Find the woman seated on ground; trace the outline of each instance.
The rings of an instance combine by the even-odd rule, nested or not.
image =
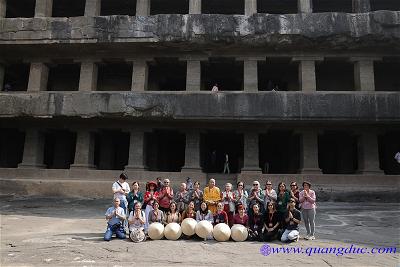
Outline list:
[[[164,216],[163,212],[159,209],[159,205],[158,201],[154,201],[153,205],[153,209],[150,213],[149,218],[149,224],[156,222],[163,223],[164,221]]]
[[[195,205],[193,201],[190,201],[188,205],[188,206],[185,211],[184,210],[182,214],[181,221],[182,221],[187,218],[191,218],[196,219],[196,216]]]
[[[216,225],[220,223],[223,223],[228,224],[228,216],[226,212],[224,210],[224,204],[221,202],[220,201],[217,205],[217,211],[215,215],[214,216],[214,225]]]
[[[262,213],[261,215],[259,204],[254,204],[253,207],[253,211],[252,215],[249,216],[248,227],[249,225],[249,235],[248,239],[252,241],[262,241],[262,236],[263,220]]]
[[[233,217],[233,224],[239,224],[243,225],[247,227],[248,225],[248,216],[245,212],[245,207],[243,204],[239,203],[237,206],[237,212]]]
[[[213,223],[213,217],[212,213],[208,208],[208,206],[206,202],[202,202],[200,206],[200,210],[198,210],[196,214],[196,218],[197,222],[204,220],[211,221],[209,222]]]
[[[277,238],[279,227],[280,222],[279,224],[278,216],[274,202],[269,202],[267,205],[267,211],[264,215],[264,231],[263,238],[264,236],[264,241],[271,241]]]
[[[142,211],[141,206],[142,206],[141,202],[136,202],[133,211],[131,211],[128,219],[129,227],[129,232],[134,234],[130,234],[131,240],[136,242],[140,242],[145,240],[144,228],[146,220],[144,211]]]
[[[165,216],[164,217],[164,224],[166,225],[170,223],[180,223],[181,221],[181,216],[179,212],[177,210],[177,206],[175,201],[171,202],[169,206],[169,210]]]

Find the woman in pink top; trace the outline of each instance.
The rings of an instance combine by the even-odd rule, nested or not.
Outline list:
[[[304,238],[307,240],[313,240],[315,239],[314,235],[315,227],[315,217],[316,203],[315,205],[316,199],[316,195],[314,191],[310,189],[311,187],[311,183],[306,181],[304,181],[302,185],[304,190],[300,192],[299,196],[299,200],[301,204],[301,210],[303,218],[307,232],[307,236]]]

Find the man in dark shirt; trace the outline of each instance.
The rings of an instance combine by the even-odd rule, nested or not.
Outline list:
[[[295,199],[291,198],[288,204],[288,210],[285,216],[286,227],[284,233],[282,234],[281,241],[284,242],[295,242],[299,240],[299,225],[301,221],[301,213],[295,207]]]

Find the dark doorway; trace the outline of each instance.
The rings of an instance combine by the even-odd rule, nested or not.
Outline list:
[[[71,164],[73,164],[75,155],[76,138],[76,134],[65,130],[55,130],[47,132],[45,135],[44,154],[44,163],[48,169],[69,169]]]
[[[280,14],[294,14],[298,13],[297,2],[297,0],[258,0],[257,3],[257,12],[259,13]]]
[[[35,7],[36,1],[34,0],[6,0],[6,18],[11,18],[26,17],[26,18],[30,17],[34,17],[35,11]]]
[[[382,10],[400,11],[400,1],[398,0],[370,0],[371,10],[371,11]]]
[[[202,14],[224,14],[229,15],[240,14],[244,15],[244,0],[202,0],[201,7],[202,5]]]
[[[327,12],[337,12],[352,13],[352,0],[312,0],[313,11],[314,13]]]
[[[357,137],[351,135],[345,132],[329,131],[331,132],[326,132],[318,137],[318,154],[319,168],[322,170],[323,174],[355,174],[358,167],[358,158],[357,141]]]
[[[179,61],[177,58],[159,58],[153,62],[149,62],[148,79],[148,91],[186,91],[186,77],[187,71],[186,66],[186,62]]]
[[[17,168],[19,163],[21,163],[23,158],[23,154],[25,137],[25,133],[21,132],[17,129],[0,129],[0,167],[5,168]]]
[[[175,172],[179,172],[184,165],[185,161],[185,145],[186,141],[185,134],[172,130],[156,130],[151,133],[146,133],[146,142],[146,164],[150,171],[158,171]]]
[[[47,86],[47,91],[78,91],[79,86],[80,72],[80,64],[58,64],[49,68],[49,76]]]
[[[398,72],[399,72],[400,68],[400,62],[375,62],[374,65],[375,91],[400,91],[400,76]]]
[[[150,15],[165,14],[188,14],[189,12],[189,0],[172,0],[174,1],[168,0],[151,0],[151,5]]]
[[[400,175],[400,163],[397,162],[395,158],[394,158],[397,152],[400,152],[400,142],[399,138],[400,134],[400,131],[394,132],[388,132],[378,137],[379,157],[380,169],[383,169],[385,174],[392,175]]]
[[[136,1],[132,0],[101,0],[101,9],[100,14],[101,16],[118,15],[124,15],[135,16],[136,14]]]
[[[258,87],[260,91],[299,91],[299,80],[298,76],[299,70],[299,66],[297,62],[291,62],[290,59],[280,58],[271,58],[266,61],[262,61],[258,62]]]
[[[130,91],[132,84],[132,64],[130,63],[120,62],[116,63],[105,63],[99,64],[98,69],[98,76],[97,91]]]
[[[354,91],[354,64],[343,60],[324,60],[326,61],[316,63],[316,81],[317,91]]]
[[[211,91],[212,87],[217,84],[219,91],[243,91],[243,61],[235,61],[234,58],[213,58],[206,62],[201,62],[201,90],[207,91]]]
[[[95,142],[94,163],[97,167],[97,169],[104,170],[123,170],[128,163],[130,135],[127,133],[119,131],[107,130],[103,130],[95,134]]]
[[[3,91],[27,91],[28,84],[29,78],[30,67],[29,64],[12,64],[10,65],[6,65],[5,68]]]
[[[210,173],[222,173],[224,169],[225,158],[225,154],[228,154],[229,162],[230,173],[239,173],[243,165],[243,135],[232,132],[226,131],[215,131],[204,134],[201,135],[201,165],[205,172]]]
[[[259,157],[260,167],[263,173],[286,174],[295,173],[299,170],[300,156],[300,140],[299,135],[294,135],[292,131],[280,131],[272,131],[266,134],[260,135],[259,140]]]
[[[85,0],[53,0],[52,12],[52,16],[55,17],[71,17],[84,16],[85,6]]]

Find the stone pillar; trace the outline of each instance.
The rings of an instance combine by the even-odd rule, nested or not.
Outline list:
[[[136,5],[136,16],[149,16],[150,14],[150,1],[152,0],[137,0]]]
[[[291,60],[294,62],[298,62],[299,64],[299,69],[298,73],[299,79],[299,86],[301,91],[308,92],[312,92],[316,91],[316,82],[315,65],[315,61],[320,61],[324,58],[318,57],[295,57]]]
[[[187,131],[186,134],[185,158],[185,164],[182,169],[182,173],[184,171],[201,171],[200,162],[200,131],[196,131],[192,130],[194,131]]]
[[[0,18],[4,18],[6,15],[6,0],[0,0]]]
[[[131,88],[132,91],[145,91],[147,90],[148,78],[148,65],[146,60],[135,60],[133,63],[132,85]]]
[[[244,156],[243,167],[241,170],[242,173],[246,172],[257,173],[261,174],[261,169],[259,166],[259,136],[258,132],[254,132],[252,131],[250,132],[245,132],[244,135]]]
[[[298,12],[301,13],[311,13],[313,12],[312,1],[313,0],[298,0]]]
[[[85,16],[89,17],[100,16],[101,8],[101,0],[86,0],[85,7]]]
[[[46,64],[41,62],[40,63],[36,63],[32,62],[30,65],[30,70],[28,86],[28,91],[32,92],[37,91],[46,91],[47,89],[48,75],[49,70]]]
[[[370,12],[371,9],[370,4],[370,0],[352,0],[352,7],[353,13],[363,13]]]
[[[147,167],[145,163],[145,159],[144,138],[145,132],[142,130],[136,130],[136,129],[130,131],[130,136],[129,157],[128,164],[129,165],[125,166],[125,170],[131,170],[142,171],[147,169]]]
[[[189,14],[201,14],[201,0],[189,0]]]
[[[187,60],[187,73],[186,90],[189,91],[200,91],[201,83],[201,64],[200,60]]]
[[[94,169],[95,167],[94,162],[94,158],[95,140],[93,134],[88,130],[78,130],[77,132],[76,145],[75,153],[74,164],[71,165],[71,169]]]
[[[95,61],[85,61],[81,63],[80,75],[79,86],[79,91],[96,91],[97,87],[98,71],[98,67]]]
[[[354,62],[354,82],[355,90],[360,91],[375,91],[374,70],[374,60],[380,60],[380,58],[351,58],[350,61]]]
[[[42,133],[40,133],[38,129],[28,129],[25,134],[25,142],[24,147],[23,158],[22,162],[17,166],[20,168],[41,168],[45,167],[43,162],[44,158],[44,137]]]
[[[255,59],[245,59],[244,62],[244,91],[247,92],[257,92],[258,90],[258,66],[257,62],[259,62]]]
[[[5,69],[4,65],[0,63],[0,92],[3,91],[4,81],[5,73]]]
[[[321,172],[318,165],[318,132],[310,130],[302,131],[300,141],[300,173],[311,174],[320,174]]]
[[[51,17],[52,15],[52,10],[53,0],[36,0],[35,13],[35,17]]]
[[[245,9],[244,13],[246,16],[250,16],[256,13],[257,13],[257,0],[244,0],[245,2]]]
[[[383,171],[379,167],[378,139],[376,133],[372,132],[366,132],[359,136],[358,143],[358,168],[360,173],[365,174],[383,174]]]

